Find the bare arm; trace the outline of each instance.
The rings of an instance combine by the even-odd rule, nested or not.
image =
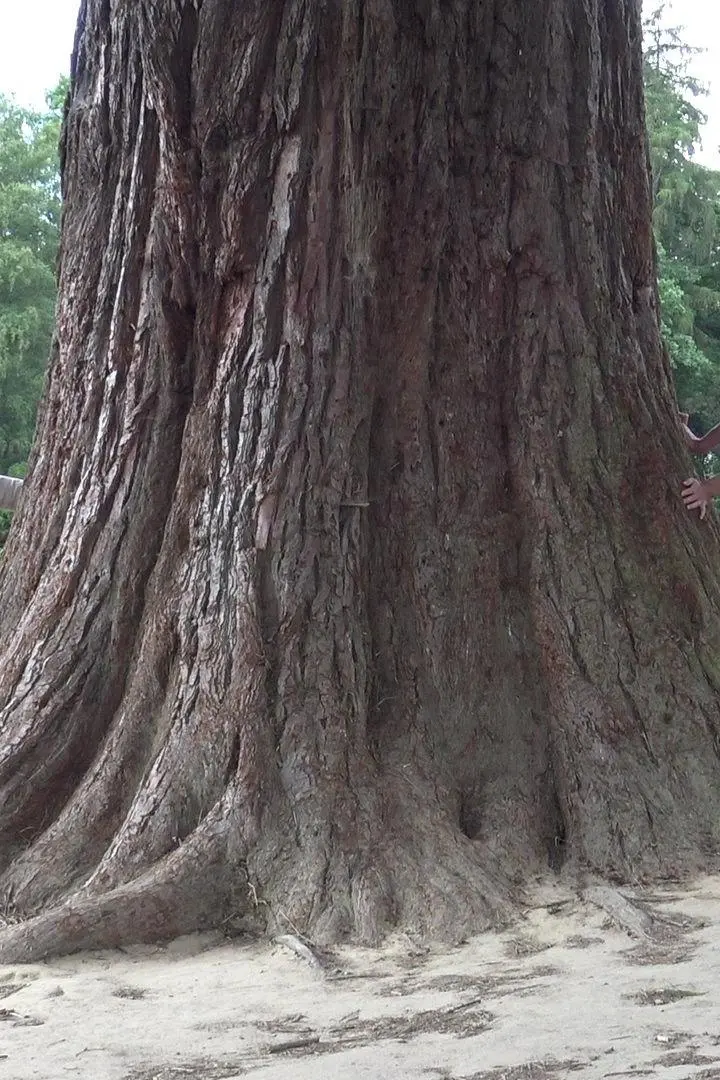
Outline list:
[[[700,454],[708,453],[720,444],[720,424],[718,424],[701,437],[696,436],[690,429],[688,425],[688,415],[680,413],[680,419],[687,448],[693,453]]]
[[[696,439],[697,447],[696,453],[708,453],[720,444],[720,424],[718,424],[703,436]]]
[[[703,481],[703,486],[706,496],[710,498],[720,496],[720,474],[717,474]]]

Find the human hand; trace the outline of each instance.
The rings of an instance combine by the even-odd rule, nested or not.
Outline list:
[[[683,485],[682,497],[686,508],[689,512],[695,509],[700,509],[700,520],[704,519],[706,515],[710,497],[706,491],[704,483],[700,480],[696,478],[690,478],[685,481]]]

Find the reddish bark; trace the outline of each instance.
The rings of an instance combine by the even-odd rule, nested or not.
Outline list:
[[[84,0],[64,142],[65,209],[57,336],[31,470],[0,578],[0,888],[26,920],[0,934],[2,960],[166,936],[204,926],[292,925],[325,940],[351,934],[372,941],[394,923],[455,938],[503,916],[521,878],[551,870],[637,878],[692,872],[715,858],[720,820],[716,532],[688,521],[676,491],[686,470],[658,328],[643,118],[638,0],[550,0],[542,5],[461,0],[242,3]]]

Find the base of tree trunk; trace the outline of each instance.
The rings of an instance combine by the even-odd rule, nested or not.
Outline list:
[[[316,818],[311,836],[300,826],[292,841],[280,838],[288,823],[286,819],[263,831],[263,841],[238,858],[238,838],[233,831],[229,796],[176,848],[130,881],[108,886],[113,877],[109,866],[90,876],[86,886],[49,900],[43,874],[16,875],[14,888],[6,890],[6,909],[14,921],[0,932],[0,963],[33,962],[76,951],[158,942],[197,931],[220,930],[231,935],[299,933],[321,946],[349,940],[372,946],[397,927],[428,941],[455,943],[471,935],[509,923],[523,907],[526,885],[545,878],[581,890],[604,869],[606,878],[647,882],[679,877],[710,866],[711,858],[698,850],[697,839],[677,858],[671,848],[649,852],[642,872],[635,848],[628,849],[637,870],[625,875],[620,867],[584,867],[572,861],[563,865],[564,839],[539,833],[540,844],[534,852],[528,844],[527,826],[523,837],[499,830],[493,839],[470,839],[428,788],[424,792],[408,768],[405,782],[414,794],[395,795],[386,799],[383,810],[393,827],[375,822],[375,840],[348,850],[338,845],[333,826]],[[35,881],[44,900],[37,915],[28,910]],[[24,900],[26,917],[9,907],[14,895]],[[615,821],[615,833],[600,850],[609,851],[623,831]]]
[[[318,834],[296,845],[259,845],[249,858],[235,859],[229,815],[199,827],[174,851],[129,882],[104,889],[100,874],[91,875],[88,885],[55,902],[47,900],[43,875],[16,876],[14,888],[6,888],[6,905],[16,895],[28,906],[36,880],[43,896],[43,910],[36,915],[11,912],[14,922],[0,932],[0,963],[31,962],[76,951],[162,941],[195,931],[216,929],[231,933],[302,933],[321,945],[351,940],[368,945],[376,944],[391,930],[400,926],[426,939],[453,942],[507,921],[522,890],[499,870],[492,871],[493,859],[482,845],[470,840],[440,812],[418,807],[411,815],[404,804],[395,825],[373,849],[346,851],[335,844],[330,826],[313,830]],[[111,878],[106,866],[103,878]]]

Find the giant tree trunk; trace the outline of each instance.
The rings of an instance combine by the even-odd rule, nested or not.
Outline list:
[[[136,0],[83,0],[64,143],[64,219],[57,337],[31,470],[0,581],[0,889],[24,920],[0,935],[0,959],[161,937],[249,917],[333,939],[350,933],[369,941],[395,923],[455,937],[502,916],[521,876],[562,868],[637,879],[707,867],[720,842],[718,583],[708,557],[717,535],[686,518],[677,491],[685,469],[658,329],[643,119],[639,0],[414,0]]]

